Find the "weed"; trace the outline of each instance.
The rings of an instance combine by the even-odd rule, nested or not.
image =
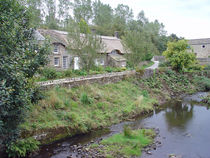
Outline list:
[[[89,97],[88,96],[86,93],[82,93],[80,100],[83,104],[88,104],[88,105],[92,103],[93,103],[93,99]]]
[[[25,139],[17,140],[16,142],[12,142],[12,143],[7,145],[7,149],[6,152],[7,152],[9,157],[25,157],[27,153],[33,152],[37,150],[38,150],[38,145],[40,145],[40,142],[38,141],[33,138],[29,138]]]

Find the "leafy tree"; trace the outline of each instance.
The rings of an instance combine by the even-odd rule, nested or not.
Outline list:
[[[69,1],[71,0],[59,0],[58,11],[59,20],[61,24],[62,27],[63,25],[64,29],[68,23],[69,19],[71,19],[71,15],[69,14],[70,10],[70,6],[73,4]]]
[[[58,24],[59,22],[56,18],[56,0],[44,0],[46,4],[47,8],[46,9],[47,13],[46,20],[45,22],[47,27],[50,29],[57,29],[59,28]]]
[[[188,68],[193,65],[197,62],[195,54],[191,51],[193,50],[188,50],[189,46],[186,40],[180,40],[176,42],[169,42],[167,46],[167,49],[163,54],[170,63],[173,69],[174,68],[176,70],[181,71],[185,69],[186,68]]]
[[[40,26],[42,23],[43,14],[42,13],[42,0],[20,0],[21,3],[28,8],[29,11],[30,9],[31,17],[31,25],[36,26]]]
[[[0,31],[1,36],[0,37],[0,142],[5,148],[5,145],[9,145],[19,137],[20,133],[19,127],[20,123],[24,121],[24,116],[29,104],[34,100],[34,94],[35,90],[31,79],[37,71],[39,67],[44,65],[47,60],[48,51],[44,45],[39,45],[37,41],[34,38],[34,29],[30,28],[30,10],[26,10],[18,1],[14,0],[0,0],[0,10],[1,14],[0,19],[1,24]]]
[[[113,23],[112,28],[113,32],[116,31],[120,32],[119,33],[119,36],[125,35],[124,34],[127,28],[127,24],[131,21],[133,20],[133,13],[132,9],[129,8],[129,6],[121,4],[119,4],[115,10]]]
[[[93,14],[92,11],[92,7],[91,0],[74,0],[73,6],[74,18],[77,21],[75,22],[80,22],[81,19],[83,19],[88,23],[91,18]]]
[[[142,61],[146,60],[150,60],[155,53],[157,52],[157,48],[155,46],[147,36],[145,32],[136,31],[134,30],[135,31],[130,31],[126,32],[125,36],[123,38],[123,43],[125,47],[130,53],[127,54],[127,57],[128,65],[132,67],[138,66],[138,64]]]
[[[99,0],[97,2],[96,0],[93,4],[93,9],[94,17],[93,21],[95,25],[100,26],[108,25],[110,26],[112,22],[113,16],[113,9],[109,6],[111,5],[104,4]]]
[[[78,57],[79,57],[79,65],[84,69],[88,71],[95,66],[95,61],[99,56],[99,51],[100,53],[103,48],[103,45],[100,41],[100,36],[99,38],[96,34],[92,34],[88,25],[85,21],[85,20],[82,19],[79,23],[75,22],[72,22],[69,27],[68,29],[69,35],[69,45],[68,47],[70,52],[73,53]]]

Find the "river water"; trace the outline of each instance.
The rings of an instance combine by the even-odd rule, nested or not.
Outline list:
[[[179,158],[210,158],[210,111],[207,105],[202,105],[200,102],[202,97],[208,94],[202,92],[193,95],[185,97],[181,100],[177,100],[171,101],[163,105],[161,109],[154,111],[154,113],[147,116],[141,117],[132,122],[124,122],[113,126],[108,129],[101,130],[90,133],[85,135],[81,135],[71,138],[60,141],[47,146],[43,146],[41,150],[35,158],[66,158],[70,155],[77,156],[71,150],[69,146],[76,144],[81,144],[83,145],[91,142],[92,141],[96,142],[102,138],[105,138],[117,133],[121,132],[125,124],[129,124],[133,129],[144,128],[158,128],[160,132],[157,138],[161,143],[156,149],[151,151],[151,155],[146,154],[148,153],[143,153],[141,157],[146,158],[168,158],[170,154],[174,154]]]

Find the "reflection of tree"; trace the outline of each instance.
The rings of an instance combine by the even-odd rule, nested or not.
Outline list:
[[[166,120],[168,124],[169,129],[175,127],[182,129],[184,129],[186,125],[189,121],[190,120],[192,119],[193,115],[193,105],[189,104],[184,104],[181,102],[174,102],[172,103],[171,103],[169,107],[166,110],[165,117],[166,115]]]

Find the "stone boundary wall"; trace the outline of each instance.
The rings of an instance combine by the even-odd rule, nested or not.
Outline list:
[[[203,65],[210,65],[210,58],[197,58],[200,64]]]
[[[78,77],[74,78],[69,78],[54,80],[46,81],[42,82],[38,82],[38,85],[40,85],[41,89],[49,89],[57,86],[70,88],[75,87],[82,85],[96,83],[103,84],[114,83],[122,80],[127,77],[131,76],[135,76],[136,72],[137,71],[131,71],[117,72],[111,73],[101,74],[89,76]]]

